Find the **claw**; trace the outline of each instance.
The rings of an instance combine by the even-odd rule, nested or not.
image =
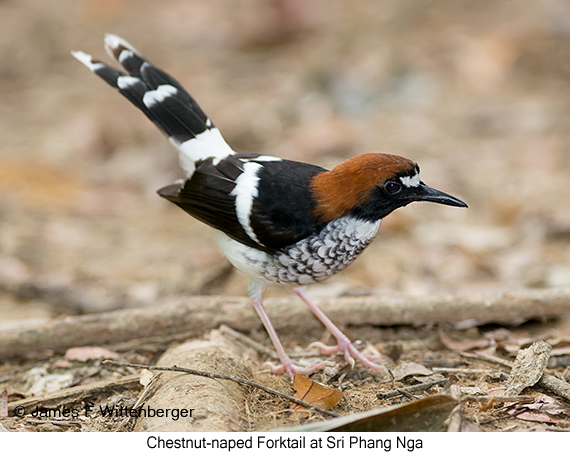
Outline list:
[[[339,353],[343,354],[346,361],[353,369],[357,361],[358,361],[367,367],[377,372],[384,374],[388,373],[387,368],[383,365],[374,363],[371,359],[359,352],[346,336],[343,335],[337,338],[338,342],[336,346],[332,346],[326,345],[321,342],[314,342],[309,345],[312,347],[319,347],[321,353],[329,355]]]
[[[328,364],[333,364],[327,361],[321,361],[305,367],[295,365],[285,351],[282,345],[262,303],[262,297],[264,285],[258,281],[252,280],[249,291],[255,308],[267,331],[277,351],[281,364],[276,366],[275,364],[268,363],[272,373],[276,374],[287,371],[292,380],[295,374],[309,374],[322,369]],[[368,358],[359,352],[351,342],[324,314],[318,307],[307,298],[301,288],[297,287],[293,289],[297,294],[309,307],[313,312],[337,340],[337,346],[328,346],[320,342],[313,343],[312,346],[318,346],[323,354],[331,355],[338,353],[342,353],[346,361],[353,369],[356,362],[357,361],[376,372],[383,374],[387,374],[388,372],[385,366],[374,363]]]
[[[350,364],[352,370],[354,368],[355,364],[355,360],[350,354],[348,350],[347,349],[344,353],[345,361]]]
[[[355,359],[367,367],[381,374],[388,374],[388,370],[384,365],[376,364],[357,350],[351,342],[332,322],[320,309],[317,305],[312,302],[305,294],[301,287],[295,287],[293,290],[309,307],[312,311],[328,330],[337,340],[337,346],[328,346],[320,342],[316,342],[310,345],[316,345],[320,347],[322,353],[329,354],[342,353],[349,364],[354,368]]]

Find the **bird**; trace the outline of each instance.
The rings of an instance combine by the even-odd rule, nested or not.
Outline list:
[[[468,207],[462,200],[426,185],[420,178],[418,164],[404,157],[383,153],[368,153],[351,158],[330,169],[311,164],[255,153],[237,153],[229,146],[218,129],[193,98],[176,79],[150,63],[128,42],[113,34],[106,34],[104,41],[106,52],[123,67],[118,70],[82,51],[73,51],[72,55],[126,98],[146,115],[168,139],[178,152],[180,164],[186,174],[186,178],[158,190],[159,195],[182,209],[191,216],[217,230],[219,246],[232,265],[250,277],[248,294],[279,356],[280,365],[269,363],[273,374],[287,372],[292,379],[295,374],[311,374],[325,367],[330,362],[323,360],[304,366],[296,364],[287,354],[270,320],[263,303],[263,295],[266,288],[273,285],[290,286],[338,342],[333,346],[317,343],[324,355],[343,354],[345,361],[353,367],[356,361],[375,372],[386,373],[385,366],[362,354],[348,338],[307,295],[304,289],[306,285],[322,281],[342,270],[355,260],[374,238],[383,219],[392,212],[413,202],[429,202],[458,207]]]

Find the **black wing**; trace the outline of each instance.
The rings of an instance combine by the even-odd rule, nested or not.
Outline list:
[[[197,219],[223,232],[235,240],[252,247],[271,253],[294,243],[320,230],[324,225],[312,215],[315,205],[310,188],[310,180],[316,174],[325,170],[319,167],[302,163],[284,160],[264,161],[260,156],[235,154],[219,161],[208,159],[197,164],[196,169],[191,178],[182,183],[171,185],[159,190],[159,194],[175,204]],[[244,173],[245,162],[259,163],[257,193],[253,200],[249,217],[250,232],[245,230],[237,215],[235,190],[239,176]]]

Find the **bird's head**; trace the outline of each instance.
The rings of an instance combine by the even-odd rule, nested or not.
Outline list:
[[[428,201],[458,207],[467,207],[466,203],[457,198],[428,186],[419,179],[419,166],[410,160],[396,155],[377,153],[359,155],[342,163],[331,170],[319,173],[313,177],[311,186],[316,202],[315,214],[320,220],[329,221],[347,215],[353,215],[363,219],[374,221],[383,218],[396,209],[417,201]]]

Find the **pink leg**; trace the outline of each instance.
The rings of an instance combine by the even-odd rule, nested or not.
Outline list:
[[[385,366],[374,363],[358,351],[351,342],[330,319],[326,316],[322,310],[307,297],[302,287],[294,287],[293,290],[307,305],[315,315],[323,324],[332,335],[337,339],[337,346],[327,346],[321,343],[315,343],[321,347],[321,352],[325,354],[343,353],[347,362],[354,366],[355,359],[376,372],[384,374],[387,373]]]
[[[264,287],[256,281],[252,281],[249,291],[255,308],[271,339],[280,359],[282,365],[276,366],[269,362],[272,373],[280,373],[286,370],[292,379],[295,374],[310,374],[323,368],[327,362],[324,361],[318,362],[310,366],[304,367],[295,365],[287,354],[272,324],[262,303],[262,298]]]

